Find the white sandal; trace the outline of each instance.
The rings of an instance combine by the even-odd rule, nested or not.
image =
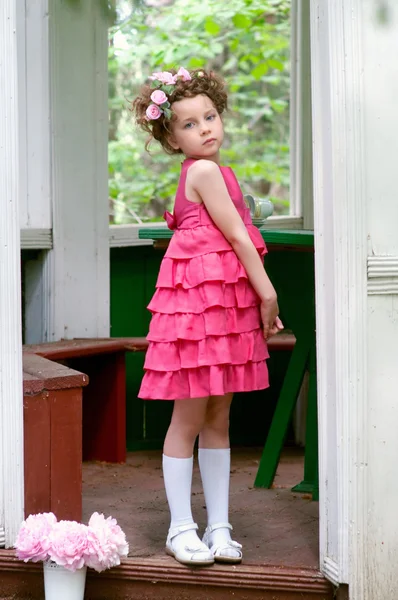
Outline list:
[[[179,562],[185,565],[192,566],[205,566],[212,565],[215,559],[209,548],[198,538],[198,544],[194,547],[186,546],[177,550],[173,550],[173,539],[181,533],[190,530],[197,530],[199,526],[195,523],[171,528],[168,533],[166,544],[166,553],[174,557]]]
[[[230,523],[217,523],[212,525],[207,526],[202,540],[210,550],[214,558],[215,562],[224,563],[237,564],[241,562],[243,554],[242,551],[242,545],[235,541],[231,540],[227,541],[225,544],[219,545],[210,545],[210,536],[212,532],[218,529],[225,528],[232,530],[233,528]],[[228,550],[233,549],[239,554],[235,557],[228,556]]]

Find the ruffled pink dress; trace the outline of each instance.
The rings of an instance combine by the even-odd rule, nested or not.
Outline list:
[[[260,301],[248,278],[245,270],[231,246],[212,220],[204,205],[189,201],[184,194],[187,171],[195,159],[186,159],[183,164],[174,207],[174,214],[166,213],[165,217],[169,227],[174,233],[160,267],[155,293],[148,307],[152,314],[148,337],[149,344],[144,367],[145,371],[139,394],[139,398],[174,400],[204,397],[229,393],[265,389],[269,386],[266,360],[269,355],[262,331],[259,306]],[[219,167],[230,195],[260,256],[267,252],[260,232],[253,225],[240,188],[233,172],[229,167]]]

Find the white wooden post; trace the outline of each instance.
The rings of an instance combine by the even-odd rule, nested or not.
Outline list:
[[[364,101],[363,114],[365,137],[365,158],[366,164],[364,186],[366,198],[368,259],[368,309],[367,313],[368,333],[367,345],[368,379],[366,408],[367,414],[366,426],[367,462],[361,467],[368,470],[366,523],[365,588],[364,600],[381,600],[398,597],[398,567],[396,558],[398,551],[398,522],[397,518],[398,490],[397,466],[398,440],[396,424],[398,420],[398,214],[397,189],[398,123],[397,103],[398,91],[398,6],[396,2],[386,2],[385,21],[378,13],[379,4],[368,0],[361,4],[363,27],[363,77]]]
[[[355,17],[346,22],[342,2],[338,0],[333,7],[322,0],[311,3],[312,43],[315,224],[318,375],[320,462],[320,536],[321,568],[334,583],[351,583],[349,563],[349,517],[353,519],[352,528],[358,534],[350,566],[355,570],[357,565],[363,565],[365,547],[363,517],[367,497],[362,488],[367,474],[366,469],[351,471],[351,451],[357,464],[364,464],[365,450],[362,425],[366,415],[363,399],[366,394],[366,252],[365,205],[363,191],[364,166],[362,160],[362,128],[361,119],[360,54],[358,31],[359,8],[356,0],[345,1]],[[352,598],[362,598],[362,581],[357,580],[361,593]],[[352,474],[351,491],[349,483]]]
[[[107,80],[107,23],[101,12],[99,3],[94,0],[86,0],[77,11],[64,2],[50,2],[50,98],[52,121],[52,169],[53,249],[49,252],[44,272],[46,337],[48,341],[77,337],[103,337],[109,335],[109,225],[107,149],[108,133]]]
[[[311,65],[310,42],[310,4],[308,0],[293,0],[291,8],[291,80],[290,103],[290,214],[302,217],[302,228],[307,229],[313,229],[313,198],[312,149],[311,94]]]
[[[365,142],[362,117],[363,101],[362,78],[363,72],[361,38],[361,9],[359,0],[336,0],[332,3],[322,0],[311,0],[311,33],[313,125],[315,241],[319,429],[320,537],[320,561],[323,572],[335,583],[350,583],[350,600],[366,600],[365,555],[369,550],[366,543],[367,481],[366,419],[367,375],[367,307],[366,274],[367,245],[364,146]]]
[[[17,0],[3,0],[0,6],[0,545],[13,546],[19,525],[23,517],[23,428],[21,306],[20,250],[19,215],[19,167],[20,161],[18,137],[19,125],[17,40]]]
[[[311,98],[311,64],[310,41],[310,4],[308,0],[292,0],[291,9],[291,46],[290,50],[291,58],[290,115],[290,214],[301,216],[301,228],[313,230],[314,226],[313,205],[312,135]],[[305,445],[306,417],[308,398],[308,373],[306,373],[295,408],[294,417],[294,430],[296,443]],[[278,226],[283,228],[283,223]]]
[[[49,22],[48,15],[48,0],[28,0],[17,4],[21,34],[18,39],[19,79],[19,95],[22,108],[20,116],[20,138],[22,147],[20,172],[22,181],[20,193],[20,228],[38,231],[51,229],[51,207],[50,116],[48,33]]]
[[[105,337],[109,335],[109,223],[107,151],[108,131],[107,50],[107,23],[96,0],[87,0],[77,9],[64,2],[50,2],[41,0],[26,13],[27,41],[36,52],[38,60],[29,63],[32,73],[37,72],[43,87],[37,91],[33,84],[34,76],[27,77],[27,82],[36,92],[36,100],[42,93],[43,105],[38,101],[28,114],[28,148],[34,146],[35,121],[42,124],[42,141],[41,152],[35,152],[36,159],[28,154],[28,182],[33,194],[37,192],[39,176],[32,176],[39,171],[44,187],[44,199],[49,188],[52,211],[52,250],[43,252],[39,260],[28,264],[25,295],[26,343],[34,343],[79,337]],[[44,116],[47,110],[51,117],[50,128],[46,128]],[[34,206],[37,227],[40,206]]]
[[[398,484],[396,473],[398,442],[396,427],[398,408],[398,378],[397,359],[398,337],[398,213],[396,171],[398,117],[396,107],[398,72],[398,6],[387,2],[388,10],[386,22],[378,19],[378,4],[370,0],[311,0],[311,27],[315,232],[320,469],[320,535],[321,569],[334,583],[349,583],[349,600],[384,600],[398,597],[397,554],[398,525],[396,515]]]

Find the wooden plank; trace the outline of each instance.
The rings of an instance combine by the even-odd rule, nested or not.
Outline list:
[[[125,337],[121,338],[83,338],[46,343],[34,345],[24,345],[24,352],[38,355],[47,358],[55,360],[73,358],[73,357],[90,356],[120,352],[121,350],[136,351],[141,351],[145,342],[142,338],[130,337]]]
[[[81,521],[82,515],[82,389],[70,389],[68,390],[54,390],[49,392],[49,400],[51,420],[50,427],[51,446],[50,451],[51,458],[50,475],[51,492],[50,509],[60,519],[67,519]]]
[[[32,395],[39,394],[44,388],[43,380],[34,375],[31,374],[24,371],[23,374],[23,391],[24,395]]]
[[[82,357],[73,361],[73,365],[79,369],[83,369],[87,372],[90,379],[90,385],[84,390],[83,413],[83,427],[84,435],[83,456],[84,460],[99,460],[109,462],[125,462],[126,456],[126,392],[124,351],[117,354],[89,357]]]
[[[261,229],[260,232],[265,242],[280,245],[288,245],[293,247],[302,246],[314,247],[314,232],[311,230],[279,230]],[[151,239],[155,241],[164,241],[170,240],[173,235],[173,232],[167,228],[144,228],[139,230],[139,239]]]
[[[63,365],[56,363],[34,354],[28,353],[23,353],[23,370],[26,376],[32,375],[42,380],[44,388],[48,390],[67,389],[85,386],[89,383],[87,375],[71,369]]]
[[[93,570],[89,570],[86,587],[86,595],[93,600],[108,598],[115,600],[143,600],[167,600],[174,598],[189,600],[231,600],[235,598],[250,600],[332,600],[335,596],[333,587],[317,569],[304,568],[300,566],[278,566],[243,564],[232,568],[222,565],[215,565],[210,568],[202,568],[188,569],[171,558],[162,556],[154,558],[125,559],[119,567],[98,574]],[[44,597],[42,567],[40,563],[25,563],[17,560],[13,550],[0,550],[0,572],[3,596],[8,597],[29,598],[33,600],[40,600]]]
[[[51,462],[50,449],[50,414],[49,397],[47,391],[33,396],[24,396],[23,406],[24,426],[24,502],[25,518],[30,514],[50,511],[50,466]]]

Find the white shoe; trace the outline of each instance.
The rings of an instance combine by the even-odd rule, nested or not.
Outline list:
[[[219,544],[212,544],[211,539],[211,533],[218,529],[226,529],[233,530],[231,524],[227,523],[217,523],[212,525],[207,526],[202,540],[207,546],[214,557],[215,562],[222,563],[239,564],[242,560],[242,545],[235,541],[231,540],[226,540],[225,543]]]
[[[173,548],[173,540],[180,534],[186,531],[199,529],[197,523],[191,523],[191,524],[170,528],[168,534],[166,544],[166,552],[173,557],[179,562],[185,565],[192,566],[205,566],[212,565],[215,560],[212,553],[206,545],[198,538],[196,543],[191,546],[187,545],[177,548]]]

